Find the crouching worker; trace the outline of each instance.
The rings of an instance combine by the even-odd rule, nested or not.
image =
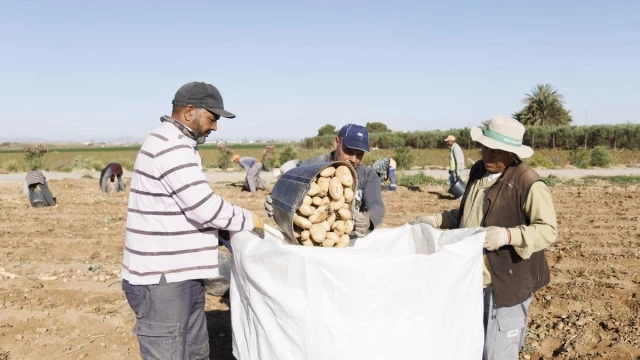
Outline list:
[[[101,172],[100,183],[100,187],[102,192],[115,192],[124,191],[126,187],[122,179],[123,171],[122,166],[118,163],[109,163]]]
[[[482,160],[475,163],[471,169],[469,181],[461,202],[460,208],[438,214],[426,215],[413,220],[411,224],[422,223],[446,229],[485,227],[483,282],[485,339],[484,360],[518,359],[520,350],[524,343],[528,319],[528,310],[534,293],[550,282],[550,271],[543,250],[556,241],[557,235],[556,215],[550,191],[539,175],[521,160],[533,156],[533,149],[522,144],[525,128],[521,123],[509,117],[496,117],[491,120],[486,131],[476,127],[471,130],[471,138],[480,145]]]
[[[262,163],[256,159],[252,157],[241,157],[235,153],[232,157],[232,161],[233,161],[241,166],[245,169],[247,173],[246,180],[250,192],[255,192],[258,187],[263,187],[264,190],[267,190],[267,184],[260,176],[260,172],[262,168]]]
[[[48,187],[44,174],[41,171],[33,170],[28,172],[25,178],[24,188],[24,192],[32,207],[40,208],[41,207],[56,206],[56,198],[53,197],[51,192]]]
[[[372,167],[376,172],[380,180],[381,184],[383,184],[388,181],[390,182],[389,191],[396,191],[397,186],[396,181],[396,162],[391,158],[381,158],[374,163]]]

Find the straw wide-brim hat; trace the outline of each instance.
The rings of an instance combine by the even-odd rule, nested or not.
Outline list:
[[[445,142],[450,141],[454,141],[455,143],[456,139],[455,136],[451,135],[448,135],[447,138],[444,139]]]
[[[507,116],[499,116],[491,119],[487,129],[484,131],[478,127],[471,128],[471,136],[472,140],[480,143],[488,148],[501,150],[516,154],[519,158],[523,159],[531,157],[534,152],[531,147],[523,145],[523,139],[525,128],[519,121]]]
[[[241,158],[240,157],[238,154],[233,154],[231,158],[232,161],[235,161]]]

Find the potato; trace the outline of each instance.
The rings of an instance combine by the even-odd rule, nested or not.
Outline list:
[[[320,179],[319,177],[317,184],[319,188],[318,196],[319,195],[325,197],[328,193],[330,180],[331,179],[322,177]]]
[[[323,200],[324,198],[320,196],[314,196],[312,199],[312,204],[316,206],[319,206],[323,204]]]
[[[337,242],[339,239],[339,235],[338,235],[333,232],[329,231],[328,233],[327,231],[327,241],[328,239],[332,239],[335,240]]]
[[[320,191],[320,187],[316,183],[312,182],[310,185],[310,188],[308,192],[307,191],[307,195],[312,196],[316,195]]]
[[[342,220],[347,220],[351,219],[351,212],[347,209],[339,209],[338,212],[339,218]]]
[[[304,229],[310,229],[310,228],[312,225],[311,221],[303,217],[298,215],[294,215],[293,218],[293,223],[298,226]]]
[[[308,219],[310,221],[314,224],[316,224],[326,220],[328,218],[328,214],[327,207],[325,206],[320,206],[314,212]]]
[[[336,211],[342,208],[345,203],[345,199],[343,198],[341,198],[341,199],[333,201],[330,204],[330,208],[334,211]]]
[[[342,248],[346,248],[348,245],[350,241],[350,238],[348,234],[344,234],[340,236],[339,240],[336,244],[335,247]]]
[[[329,187],[329,193],[332,199],[337,200],[339,200],[343,198],[343,189],[342,185],[340,181],[337,177],[335,177],[330,180]]]
[[[321,243],[326,239],[327,231],[323,224],[315,224],[309,229],[310,235],[312,240],[318,243]]]
[[[320,172],[320,176],[323,177],[332,177],[334,174],[336,169],[332,166],[329,166]]]
[[[327,220],[326,221],[330,226],[335,222],[336,216],[335,212],[332,211],[329,216]]]
[[[302,241],[302,245],[307,246],[314,246],[314,243],[309,239]]]
[[[345,234],[349,234],[353,231],[354,227],[353,221],[349,220],[345,221]]]
[[[300,239],[305,240],[311,239],[310,238],[310,234],[309,230],[305,230],[300,233]]]
[[[341,207],[344,209],[350,210],[351,206],[351,204],[350,203],[346,203]]]
[[[323,222],[319,224],[322,224],[327,232],[329,232],[331,230],[331,226],[329,225],[327,221],[323,221]]]
[[[347,166],[341,165],[343,166],[340,166],[336,169],[335,176],[340,180],[341,184],[347,187],[351,187],[353,183],[353,177],[351,173],[351,172]]]
[[[312,206],[308,205],[302,205],[298,210],[301,215],[307,217],[313,214],[315,209]]]
[[[338,235],[341,235],[345,233],[345,221],[341,220],[337,220],[339,221],[335,221],[331,227],[334,232]]]
[[[303,201],[302,205],[311,205],[312,203],[312,199],[309,195],[305,195],[303,199]]]
[[[352,189],[350,188],[345,188],[343,194],[346,203],[350,203],[353,199],[354,197],[354,193]]]
[[[296,231],[293,232],[295,238],[298,239],[300,238],[301,235],[302,234]]]
[[[326,197],[322,198],[322,204],[325,205],[329,205],[331,201],[331,200],[328,196],[324,196]]]

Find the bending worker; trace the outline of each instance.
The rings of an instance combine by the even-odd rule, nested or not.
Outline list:
[[[262,168],[262,163],[256,159],[252,157],[241,157],[235,153],[232,157],[232,161],[233,161],[241,166],[245,169],[247,173],[245,182],[248,184],[249,191],[253,193],[257,190],[258,187],[263,187],[264,190],[267,190],[267,184],[260,176],[260,172]]]
[[[385,213],[385,209],[382,199],[380,181],[375,171],[369,167],[360,164],[365,152],[369,152],[368,133],[365,127],[353,124],[343,126],[333,141],[334,151],[328,154],[315,157],[301,162],[299,166],[309,165],[334,161],[342,161],[349,162],[356,171],[358,180],[357,189],[354,199],[354,211],[353,216],[355,236],[360,238],[365,236],[381,224]],[[273,217],[272,198],[268,194],[265,203],[265,209],[269,218]]]
[[[100,182],[100,187],[102,192],[115,192],[124,191],[126,187],[122,179],[123,171],[122,166],[118,163],[110,163],[101,171]],[[115,181],[117,178],[117,182]]]
[[[471,130],[471,138],[480,144],[482,160],[475,163],[471,169],[469,181],[459,209],[419,217],[410,223],[423,223],[445,229],[486,227],[483,276],[485,341],[484,360],[518,359],[520,350],[524,342],[532,294],[550,282],[550,272],[543,250],[556,241],[557,235],[556,215],[550,191],[539,175],[521,160],[534,154],[530,147],[522,145],[525,128],[521,123],[509,117],[495,117],[490,121],[487,131],[476,127]]]
[[[24,185],[24,192],[32,207],[37,207],[35,208],[54,206],[56,205],[56,198],[52,194],[48,187],[46,179],[43,173],[38,170],[31,170],[26,175]]]
[[[394,159],[390,158],[381,158],[374,162],[372,167],[377,174],[380,180],[381,184],[389,180],[390,184],[389,191],[396,191],[397,186],[396,183],[396,163]]]

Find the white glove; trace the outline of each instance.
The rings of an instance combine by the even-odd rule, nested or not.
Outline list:
[[[494,251],[499,249],[501,247],[510,244],[510,237],[507,229],[500,227],[491,227],[485,228],[486,234],[484,244],[484,248],[490,251]]]
[[[435,228],[437,228],[436,223],[437,223],[437,219],[435,215],[426,215],[417,218],[409,222],[410,225],[421,224],[427,224]]]
[[[264,203],[264,207],[267,214],[268,218],[273,219],[273,214],[272,199],[270,195],[271,194],[267,194],[266,199]]]
[[[355,235],[359,238],[365,237],[367,235],[371,232],[371,222],[368,214],[355,211],[354,212],[353,218]]]

